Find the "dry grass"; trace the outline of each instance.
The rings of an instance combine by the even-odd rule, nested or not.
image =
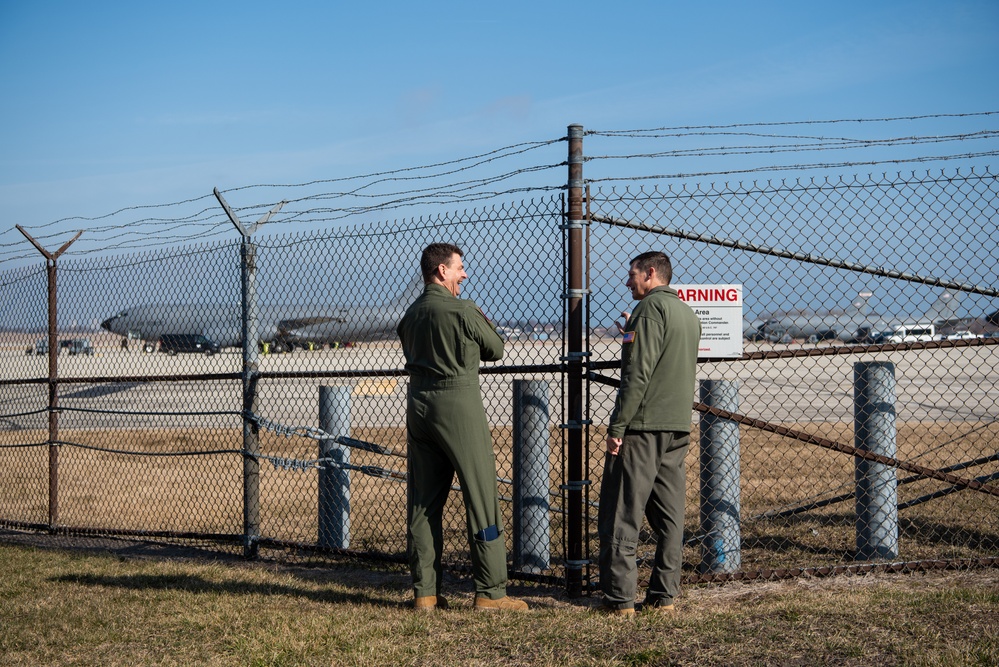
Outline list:
[[[231,534],[242,533],[242,459],[238,454],[149,456],[128,455],[64,446],[59,450],[59,519],[61,525],[126,530],[188,531]],[[851,457],[744,427],[741,432],[743,569],[816,566],[851,562],[855,541],[852,493],[854,461]],[[994,557],[999,546],[999,504],[995,497],[965,490],[902,512],[902,559]],[[284,470],[264,461],[260,465],[261,534],[275,539],[312,544],[318,539],[317,476],[314,471]],[[351,548],[398,554],[405,549],[405,486],[399,482],[353,473],[351,480]],[[899,455],[931,468],[994,453],[999,424],[902,424],[898,428]],[[157,454],[240,449],[241,432],[231,429],[197,429],[164,431],[124,430],[63,432],[61,438],[83,445]],[[0,449],[0,518],[31,523],[47,522],[47,448]],[[357,429],[352,435],[391,447],[398,455],[389,457],[351,450],[351,463],[405,471],[405,436],[400,428]],[[261,432],[261,450],[267,455],[308,460],[318,457],[317,442]],[[687,534],[695,535],[699,529],[696,431],[688,462]],[[450,500],[447,543],[456,559],[464,558],[464,514],[458,493]],[[592,429],[589,462],[592,500],[597,498],[602,461],[602,428]],[[494,433],[500,477],[512,478],[510,428],[496,428]],[[796,428],[852,445],[853,434],[848,424],[795,424]],[[761,515],[839,494],[849,499],[797,515],[766,519]],[[559,433],[553,429],[549,488],[556,492],[562,481]],[[930,479],[900,487],[899,500],[904,501],[947,486]],[[0,444],[44,441],[44,432],[0,432]],[[553,513],[553,553],[561,539],[561,515]],[[691,569],[700,559],[699,546],[687,547],[684,559]],[[505,502],[507,527],[512,526],[511,504]],[[983,472],[976,469],[958,473],[970,477]],[[501,485],[501,495],[510,495],[509,486]],[[595,540],[595,527],[591,522],[589,538]],[[556,494],[552,505],[562,505]]]
[[[320,569],[167,557],[154,546],[122,545],[116,552],[65,551],[10,544],[9,535],[0,537],[0,554],[6,575],[0,580],[0,662],[6,665],[495,665],[819,665],[994,665],[999,663],[999,570],[888,576],[858,576],[688,588],[673,615],[641,614],[634,620],[612,619],[589,611],[590,599],[566,599],[558,590],[517,589],[533,606],[526,614],[485,615],[470,610],[471,594],[464,582],[448,581],[452,610],[420,615],[406,608],[410,593],[408,575],[398,570],[338,563]]]

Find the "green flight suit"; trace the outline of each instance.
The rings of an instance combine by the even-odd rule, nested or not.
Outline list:
[[[645,601],[649,605],[670,604],[678,594],[681,574],[685,493],[685,455],[688,450],[698,347],[702,327],[695,313],[667,286],[658,286],[645,295],[629,318],[623,335],[621,385],[609,423],[608,436],[624,439],[619,454],[606,456],[598,514],[600,584],[605,604],[618,608],[634,608],[637,586],[637,548],[644,515],[657,538],[657,547]]]
[[[506,553],[492,442],[479,388],[478,371],[481,361],[498,361],[503,355],[503,342],[496,330],[473,302],[457,298],[441,285],[428,284],[420,297],[407,310],[397,329],[410,377],[407,405],[408,483],[408,554],[416,597],[440,595],[442,580],[441,554],[443,547],[442,515],[455,472],[462,490],[476,595],[498,600],[506,595],[507,572]]]

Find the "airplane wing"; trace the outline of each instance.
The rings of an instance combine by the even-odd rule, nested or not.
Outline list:
[[[346,323],[347,319],[342,316],[311,316],[313,317],[292,318],[280,320],[277,324],[278,330],[284,332],[292,331],[306,327],[311,326],[332,323]]]

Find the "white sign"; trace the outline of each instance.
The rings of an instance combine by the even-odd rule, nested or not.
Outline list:
[[[698,358],[740,358],[743,354],[743,304],[741,283],[728,285],[671,285],[681,299],[694,310],[701,322],[702,331],[698,349]]]

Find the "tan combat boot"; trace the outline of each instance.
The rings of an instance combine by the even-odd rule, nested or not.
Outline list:
[[[508,596],[495,600],[478,596],[475,598],[474,609],[478,611],[524,611],[528,609],[528,604],[522,600]]]
[[[447,600],[442,596],[425,596],[421,597],[415,597],[413,607],[417,611],[432,611],[436,609],[448,609],[449,606]]]

